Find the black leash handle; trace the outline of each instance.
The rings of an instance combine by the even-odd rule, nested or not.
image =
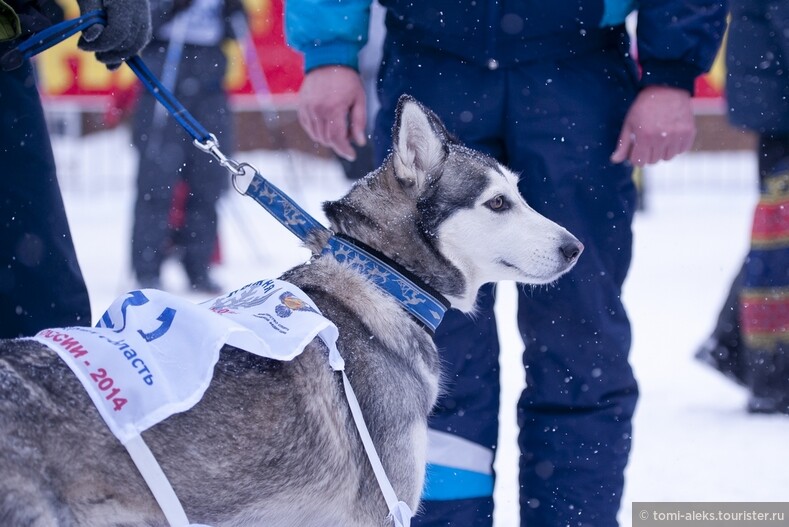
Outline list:
[[[47,28],[33,35],[18,46],[10,50],[0,59],[3,70],[9,71],[20,66],[22,62],[70,37],[75,34],[97,23],[106,23],[106,16],[102,10],[93,10],[77,18],[65,21]]]

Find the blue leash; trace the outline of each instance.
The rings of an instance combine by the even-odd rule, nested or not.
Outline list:
[[[302,241],[314,235],[323,235],[329,239],[321,255],[332,255],[338,262],[346,264],[367,277],[374,283],[393,297],[421,324],[433,335],[449,306],[448,302],[437,292],[431,293],[404,269],[383,255],[356,240],[332,232],[311,216],[288,196],[262,176],[256,168],[246,163],[240,163],[226,156],[220,149],[216,137],[202,126],[148,68],[138,55],[125,61],[145,87],[166,109],[184,130],[191,136],[196,147],[212,156],[231,173],[234,188],[240,193],[252,198]],[[106,23],[106,16],[102,10],[94,10],[74,19],[64,21],[35,34],[2,57],[4,65],[16,65],[96,23]],[[247,189],[242,191],[236,184],[237,177],[246,176],[247,168],[255,172]]]

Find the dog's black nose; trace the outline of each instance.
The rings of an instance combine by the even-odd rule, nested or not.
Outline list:
[[[580,241],[574,240],[569,242],[565,242],[560,248],[560,250],[568,262],[575,260],[579,256],[583,250],[584,246]]]

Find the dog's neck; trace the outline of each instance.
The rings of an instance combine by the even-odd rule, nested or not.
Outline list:
[[[416,200],[403,189],[392,173],[391,163],[386,162],[381,168],[359,181],[344,198],[337,201],[324,203],[324,208],[334,231],[366,244],[401,266],[428,286],[449,299],[455,305],[455,299],[468,297],[466,281],[459,270],[442,256],[437,247],[435,238],[422,230]]]

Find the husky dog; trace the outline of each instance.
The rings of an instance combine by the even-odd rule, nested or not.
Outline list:
[[[338,374],[329,368],[324,344],[316,339],[291,363],[268,360],[226,346],[215,369],[214,380],[200,402],[188,412],[178,414],[142,433],[193,521],[214,526],[315,527],[363,527],[391,525],[388,510],[355,428]],[[357,183],[344,198],[324,205],[333,230],[376,249],[448,299],[454,307],[471,313],[479,287],[487,282],[510,280],[532,284],[549,284],[573,267],[584,246],[567,231],[531,209],[518,193],[517,176],[491,158],[458,144],[432,112],[406,95],[399,101],[391,154],[381,167]],[[107,428],[76,377],[49,348],[29,340],[0,341],[0,526],[161,526],[166,520],[125,450]],[[281,277],[305,291],[340,331],[338,345],[380,458],[398,497],[417,511],[425,470],[427,417],[439,394],[439,356],[429,333],[393,299],[366,278],[328,255],[290,270]],[[311,239],[307,244],[318,255],[326,239]]]

